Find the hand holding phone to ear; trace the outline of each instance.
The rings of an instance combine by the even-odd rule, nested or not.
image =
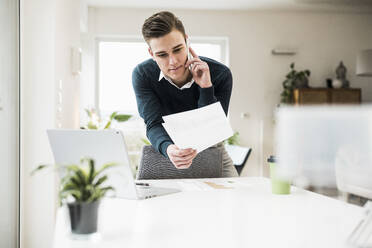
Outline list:
[[[191,47],[187,46],[188,50],[188,61],[186,62],[185,67],[191,67],[189,69],[192,74],[194,81],[202,88],[207,88],[212,86],[209,68],[208,64],[200,59],[195,52]]]
[[[186,62],[191,60],[193,57],[191,55],[190,50],[190,46],[189,39],[186,40],[187,57],[188,60]],[[192,69],[192,67],[191,63],[188,67],[188,68],[191,72]]]

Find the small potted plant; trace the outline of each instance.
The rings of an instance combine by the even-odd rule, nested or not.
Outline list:
[[[97,232],[97,228],[98,210],[101,198],[109,191],[114,191],[113,187],[108,185],[104,185],[108,178],[103,172],[112,167],[118,165],[115,163],[106,163],[96,171],[94,159],[89,158],[84,158],[80,161],[81,165],[52,165],[56,169],[58,169],[63,176],[60,180],[59,191],[59,202],[60,206],[66,202],[69,211],[71,230],[73,234],[91,234]],[[41,165],[31,172],[32,175],[38,171],[51,166],[51,165]]]
[[[284,103],[289,104],[293,103],[293,90],[296,88],[308,88],[308,78],[310,75],[310,71],[308,70],[301,71],[297,71],[294,69],[295,65],[296,64],[292,63],[290,65],[291,70],[286,76],[285,82],[284,80],[282,84],[283,86],[283,90],[281,94],[281,103]]]

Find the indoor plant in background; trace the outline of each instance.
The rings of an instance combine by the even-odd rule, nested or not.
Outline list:
[[[91,129],[95,130],[102,129],[108,129],[110,128],[113,121],[122,122],[128,121],[132,116],[130,115],[123,114],[119,114],[116,111],[112,113],[106,123],[103,123],[103,122],[100,116],[94,108],[88,108],[90,109],[85,109],[89,119],[87,124],[85,125],[87,126],[82,126],[81,129]]]
[[[283,86],[283,90],[281,94],[281,103],[289,104],[293,103],[293,90],[296,88],[307,88],[309,87],[308,82],[308,77],[310,76],[310,72],[309,70],[297,71],[295,69],[295,64],[294,62],[290,64],[290,71],[286,76],[285,82],[284,80],[282,84]]]
[[[115,163],[109,163],[105,164],[97,170],[96,169],[94,160],[90,158],[82,158],[79,165],[72,164],[70,165],[41,165],[32,171],[31,175],[38,171],[48,167],[52,167],[56,169],[63,175],[60,180],[59,189],[59,205],[67,204],[69,212],[71,228],[72,233],[77,234],[91,234],[96,232],[97,230],[98,208],[102,197],[105,196],[108,191],[114,191],[113,187],[105,184],[109,176],[104,173],[109,168],[118,165]]]
[[[225,145],[239,145],[238,139],[239,137],[239,132],[235,131],[237,132],[234,132],[233,136],[229,137],[226,141],[225,139]]]
[[[128,121],[132,118],[132,115],[124,114],[119,114],[116,111],[112,113],[106,121],[102,120],[101,117],[95,108],[86,108],[85,111],[87,114],[89,119],[85,126],[81,126],[81,129],[97,130],[106,129],[110,129],[114,121],[121,123]],[[130,162],[131,168],[133,172],[133,175],[136,175],[138,168],[140,160],[140,156],[142,149],[143,145],[151,145],[147,138],[143,138],[143,135],[136,132],[124,132],[126,142],[129,155]],[[119,129],[121,127],[116,127]]]

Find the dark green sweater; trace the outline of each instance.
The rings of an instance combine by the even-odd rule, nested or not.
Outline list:
[[[228,67],[214,60],[204,57],[199,58],[207,63],[210,71],[211,79],[213,86],[208,88],[200,88],[195,81],[190,88],[181,90],[172,85],[164,78],[159,81],[160,70],[156,62],[151,59],[147,60],[136,66],[133,72],[132,77],[133,88],[135,92],[138,110],[146,125],[146,129],[147,135],[153,147],[166,157],[167,157],[166,149],[173,142],[165,130],[162,125],[163,121],[162,116],[199,108],[219,101],[227,115],[232,88],[232,75]]]

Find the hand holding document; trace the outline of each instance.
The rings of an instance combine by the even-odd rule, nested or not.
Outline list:
[[[163,126],[175,144],[177,146],[182,149],[191,148],[195,149],[200,152],[211,146],[212,146],[232,136],[233,135],[233,131],[219,101],[204,107],[193,110],[183,112],[165,116],[162,117],[164,121]]]

